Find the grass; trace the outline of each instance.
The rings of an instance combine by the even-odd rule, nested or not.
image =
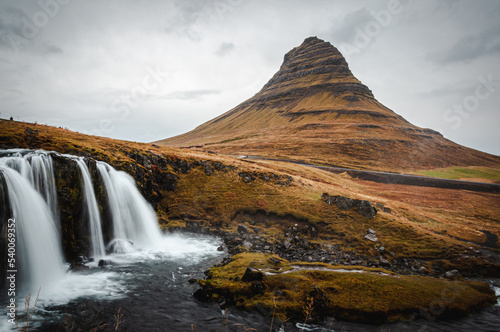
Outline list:
[[[248,266],[265,271],[290,270],[290,263],[275,256],[253,253],[245,253],[234,256],[231,262],[225,266],[210,268],[208,280],[202,282],[212,286],[217,297],[234,298],[234,304],[241,309],[252,309],[262,305],[280,319],[292,318],[306,322],[329,317],[344,320],[380,323],[411,319],[416,313],[432,315],[436,318],[453,318],[468,314],[482,307],[495,304],[496,296],[486,283],[466,281],[451,281],[426,277],[397,275],[382,269],[355,268],[362,269],[366,273],[343,273],[321,270],[317,267],[334,269],[339,267],[323,264],[303,264],[304,267],[310,266],[312,270],[301,270],[284,274],[264,275],[263,283],[266,289],[264,294],[254,294],[251,283],[239,281]],[[435,310],[435,305],[439,305],[440,310]],[[380,271],[388,275],[379,275]]]
[[[500,183],[500,169],[489,168],[485,167],[451,167],[442,169],[421,171],[416,174],[432,177],[443,178],[457,180],[466,180],[471,179],[476,181],[485,180],[489,182]]]
[[[342,250],[354,250],[369,257],[378,257],[378,252],[361,237],[368,228],[377,229],[380,240],[388,252],[394,252],[396,258],[407,257],[426,259],[446,259],[450,256],[468,255],[467,250],[472,245],[466,242],[483,243],[487,237],[479,230],[487,230],[500,238],[500,207],[497,203],[500,195],[375,183],[353,179],[345,174],[334,174],[320,170],[281,162],[240,160],[193,150],[168,148],[85,135],[53,127],[0,120],[0,146],[25,148],[29,147],[88,156],[105,161],[120,169],[128,171],[135,162],[128,155],[138,153],[146,156],[159,155],[171,160],[184,160],[192,163],[201,160],[216,161],[235,168],[228,171],[216,171],[210,176],[206,176],[202,167],[195,167],[187,174],[177,173],[177,189],[171,192],[160,191],[162,199],[156,211],[163,229],[184,228],[189,221],[195,221],[207,228],[234,232],[240,222],[249,224],[256,219],[267,219],[270,227],[263,227],[264,223],[258,223],[263,235],[272,242],[277,241],[285,229],[298,221],[318,227],[319,235],[315,240],[320,244],[339,245]],[[391,212],[380,211],[376,218],[369,220],[352,211],[344,212],[322,201],[321,196],[323,192],[380,203]],[[291,175],[294,180],[291,186],[282,186],[273,181],[265,182],[258,175],[270,174]],[[243,183],[240,172],[253,173],[256,179],[249,183]],[[136,178],[140,184],[145,178]]]
[[[488,256],[474,257],[474,251],[486,240],[485,229],[500,238],[500,194],[495,194],[375,183],[351,178],[346,174],[334,174],[317,169],[272,161],[241,160],[194,150],[170,148],[85,135],[57,128],[2,120],[0,124],[0,147],[35,148],[87,156],[107,162],[119,169],[130,171],[135,163],[128,155],[135,153],[150,156],[160,155],[169,160],[180,160],[192,163],[203,161],[218,162],[234,168],[206,175],[203,167],[194,165],[189,173],[174,173],[178,179],[175,191],[161,190],[157,213],[162,229],[184,228],[192,221],[210,230],[235,233],[239,224],[244,224],[251,229],[259,232],[259,237],[271,243],[283,242],[285,230],[297,223],[301,226],[314,226],[318,231],[317,237],[308,240],[320,246],[335,245],[342,251],[377,260],[380,255],[374,243],[362,239],[368,228],[376,230],[381,245],[385,246],[388,260],[407,258],[427,260],[428,272],[438,276],[448,270],[457,269],[464,274],[490,276],[498,275],[499,264],[487,260]],[[377,204],[379,211],[375,219],[367,219],[353,211],[342,211],[325,203],[320,197],[325,192],[331,195],[341,195],[357,199],[365,199]],[[322,279],[335,280],[330,275],[301,273],[287,275],[292,285],[307,287],[314,284],[328,294],[327,285],[322,286]],[[301,313],[305,304],[303,295],[284,292],[291,297],[287,300],[276,296],[276,314],[285,319],[287,310],[282,310],[283,305],[295,313]],[[260,175],[293,176],[292,184],[284,187],[273,180],[266,182]],[[252,174],[256,179],[246,184],[239,174],[243,172]],[[371,284],[365,279],[372,276],[354,276],[359,285]],[[272,294],[262,299],[268,308],[274,307]],[[223,272],[232,278],[241,277],[241,270]],[[230,285],[245,291],[245,285],[231,281]],[[141,186],[146,180],[137,173],[136,180]],[[136,166],[145,173],[141,176],[152,177],[146,168]],[[278,277],[272,287],[283,287]],[[341,280],[337,280],[338,286],[349,288]],[[407,287],[407,291],[418,293],[419,289]],[[393,316],[380,304],[381,311]],[[473,291],[469,289],[466,293],[474,296]],[[370,289],[360,288],[364,292],[369,293]],[[175,172],[169,165],[167,172]],[[379,278],[368,281],[379,283]],[[314,299],[315,306],[322,302]],[[292,299],[298,304],[292,307]],[[247,264],[257,260],[252,258]],[[356,315],[351,312],[349,318]]]

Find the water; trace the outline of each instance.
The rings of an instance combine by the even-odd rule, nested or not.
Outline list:
[[[0,170],[3,174],[7,184],[9,199],[13,217],[16,222],[16,256],[17,260],[15,267],[11,266],[8,270],[18,270],[18,276],[22,281],[21,292],[37,292],[40,287],[44,288],[49,286],[64,275],[65,268],[57,229],[54,223],[52,214],[42,196],[33,188],[29,182],[16,171],[0,164]]]
[[[90,228],[92,244],[91,248],[92,252],[92,257],[97,258],[101,257],[105,255],[105,247],[102,233],[101,218],[90,174],[87,166],[82,158],[78,158],[77,163],[80,169],[82,175],[83,181],[84,205],[87,218],[90,225]]]
[[[118,243],[120,251],[126,250],[153,248],[157,248],[161,243],[161,234],[155,212],[138,191],[134,180],[131,176],[124,172],[116,170],[103,162],[98,162],[97,166],[99,173],[103,180],[105,186],[113,221],[113,238],[122,240]]]

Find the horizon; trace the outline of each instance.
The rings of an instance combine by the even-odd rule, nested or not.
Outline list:
[[[346,59],[355,77],[372,90],[377,100],[415,125],[436,130],[456,143],[495,155],[500,155],[498,124],[500,97],[498,86],[500,51],[500,24],[496,19],[500,10],[500,3],[477,1],[473,4],[464,1],[416,3],[402,0],[341,2],[319,1],[312,4],[277,2],[273,3],[227,0],[214,3],[170,1],[143,6],[144,2],[77,2],[56,0],[38,4],[26,1],[0,2],[0,82],[1,118],[62,127],[85,134],[148,143],[182,134],[226,112],[257,93],[279,68],[285,54],[308,37],[315,36],[337,47]],[[426,25],[419,23],[425,17]]]

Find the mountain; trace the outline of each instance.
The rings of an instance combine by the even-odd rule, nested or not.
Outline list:
[[[199,126],[188,133],[156,142],[157,144],[180,147],[187,146],[201,146],[205,149],[224,154],[255,155],[262,157],[301,160],[318,164],[335,165],[365,169],[403,171],[454,166],[500,166],[500,157],[495,156],[461,146],[446,139],[436,131],[417,127],[377,101],[369,88],[361,83],[352,73],[344,57],[333,45],[315,37],[310,37],[286,54],[280,69],[257,94],[224,114]]]

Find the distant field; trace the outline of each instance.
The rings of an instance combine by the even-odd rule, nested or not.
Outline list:
[[[482,180],[485,182],[500,183],[500,169],[495,169],[483,167],[451,167],[449,168],[441,169],[425,171],[421,171],[416,174],[418,174],[431,177],[435,177],[458,180],[460,179],[465,180],[473,180],[478,181]]]

